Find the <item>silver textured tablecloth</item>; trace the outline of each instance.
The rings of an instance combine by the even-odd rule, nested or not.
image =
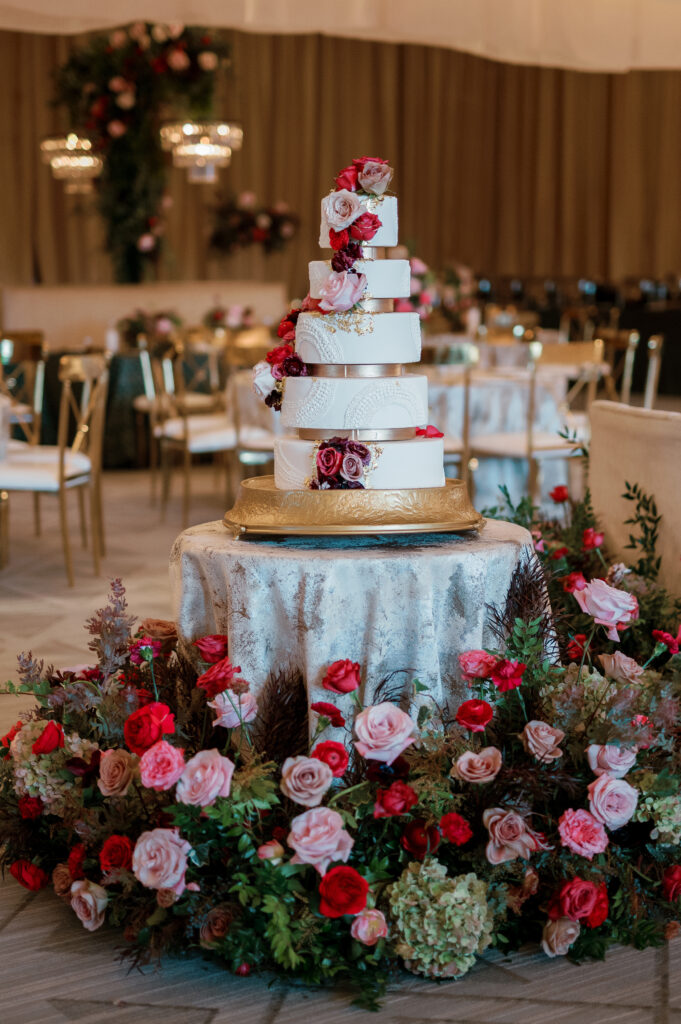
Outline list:
[[[390,671],[405,670],[404,683],[417,676],[439,700],[451,691],[464,692],[458,680],[458,653],[493,643],[487,622],[487,605],[503,605],[513,570],[521,558],[532,556],[531,540],[526,530],[506,522],[490,521],[478,535],[404,535],[400,537],[233,539],[220,521],[189,528],[175,541],[170,567],[175,619],[184,642],[209,634],[226,633],[230,640],[230,655],[257,693],[271,670],[294,665],[303,672],[311,701],[336,699],[320,686],[327,666],[335,660],[348,658],[361,664],[365,699],[371,700],[376,686]],[[340,706],[347,706],[348,697],[340,697]]]

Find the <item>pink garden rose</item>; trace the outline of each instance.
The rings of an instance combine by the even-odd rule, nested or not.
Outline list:
[[[625,655],[621,651],[617,651],[613,654],[602,654],[598,656],[604,672],[606,676],[621,684],[634,684],[639,682],[644,670],[635,660]]]
[[[185,763],[183,750],[176,747],[164,740],[160,740],[143,753],[139,763],[141,783],[146,787],[159,791],[169,790],[179,780],[185,769]]]
[[[638,798],[638,791],[623,779],[613,777],[608,774],[602,774],[588,786],[591,813],[599,821],[612,830],[616,830],[626,824],[632,817],[636,809]]]
[[[463,678],[468,681],[479,678],[484,679],[488,678],[492,670],[497,663],[497,658],[489,654],[482,650],[470,650],[459,655],[459,663],[462,673]]]
[[[544,763],[561,757],[563,752],[558,748],[565,735],[563,731],[552,727],[546,723],[536,720],[526,723],[521,737],[525,750]]]
[[[328,764],[314,757],[297,756],[287,758],[282,766],[281,791],[290,799],[303,806],[310,807],[318,806],[333,781],[333,773]]]
[[[541,945],[545,954],[550,957],[566,955],[570,948],[577,939],[580,933],[581,927],[579,922],[563,917],[553,921],[547,921],[543,930]]]
[[[86,879],[80,879],[72,883],[70,891],[70,899],[71,905],[78,918],[86,929],[90,931],[96,930],[104,923],[106,909],[108,902],[108,895],[105,889],[99,885]]]
[[[230,759],[222,755],[216,748],[208,750],[201,750],[188,761],[177,785],[176,798],[178,802],[203,807],[212,805],[218,797],[228,797],[231,789],[231,781],[235,766]]]
[[[385,163],[369,160],[364,165],[358,175],[358,180],[360,187],[365,191],[377,195],[382,195],[388,187],[392,178],[393,173],[393,169]]]
[[[520,857],[527,860],[533,852],[552,848],[544,840],[542,835],[529,828],[524,818],[513,810],[497,807],[486,809],[483,814],[483,822],[489,833],[489,841],[486,847],[486,855],[489,862],[494,865],[500,864]]]
[[[178,828],[169,829],[157,828],[141,834],[136,843],[133,855],[132,867],[134,875],[143,886],[152,889],[172,889],[177,895],[181,895],[185,888],[185,874],[187,866],[187,855],[191,850],[190,843],[181,838]]]
[[[503,765],[501,752],[496,748],[491,746],[482,749],[478,752],[467,751],[458,758],[452,769],[451,774],[459,779],[473,783],[485,783],[494,779]]]
[[[228,689],[216,694],[214,701],[208,702],[208,706],[216,710],[216,717],[213,722],[214,727],[219,726],[232,729],[253,720],[257,714],[257,701],[254,695],[249,691],[237,694]]]
[[[296,851],[291,863],[311,864],[323,876],[326,872],[331,861],[347,861],[355,841],[343,827],[343,819],[339,813],[327,807],[318,807],[311,809],[292,819],[290,832],[287,838],[288,845]]]
[[[260,860],[265,860],[269,861],[275,866],[280,863],[285,853],[284,848],[280,842],[274,838],[258,846],[257,855]]]
[[[412,734],[414,729],[414,723],[409,715],[390,702],[384,702],[359,712],[355,720],[354,726],[357,739],[355,746],[359,754],[366,759],[384,762],[389,765],[410,745],[416,741]]]
[[[619,779],[625,776],[634,765],[636,761],[637,749],[624,747],[611,744],[600,745],[591,743],[586,750],[587,758],[591,769],[597,777],[607,773],[612,779]]]
[[[619,641],[618,629],[626,627],[638,617],[639,611],[637,598],[633,595],[610,586],[602,579],[595,579],[588,583],[585,588],[580,591],[575,591],[574,596],[583,612],[593,617],[595,624],[606,626],[608,638],[614,641]]]
[[[608,845],[609,840],[602,823],[595,818],[590,812],[584,809],[567,809],[560,818],[558,824],[562,845],[590,860],[598,853],[604,852]]]
[[[344,312],[350,310],[362,297],[366,288],[366,275],[344,271],[339,272],[331,271],[320,289],[320,309],[325,312]]]
[[[103,796],[107,797],[114,796],[125,796],[132,781],[137,761],[136,756],[123,749],[110,749],[103,752],[100,760],[99,771],[98,787]]]
[[[329,227],[336,231],[341,231],[349,227],[362,213],[364,209],[358,196],[353,192],[346,189],[340,189],[325,197],[322,202],[322,209]]]
[[[351,936],[358,941],[367,946],[372,947],[382,938],[386,937],[388,933],[387,923],[383,912],[377,909],[365,909],[354,918],[351,928]]]

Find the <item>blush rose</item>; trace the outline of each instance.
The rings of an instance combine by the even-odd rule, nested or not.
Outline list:
[[[467,751],[459,757],[453,766],[451,772],[452,776],[461,780],[473,783],[484,783],[492,781],[497,775],[502,766],[502,753],[496,748],[491,746],[482,749],[478,752]]]
[[[331,861],[347,861],[355,841],[343,827],[343,819],[339,813],[323,806],[311,809],[292,819],[290,831],[287,838],[287,843],[295,852],[292,863],[309,864],[315,867],[319,874],[324,875]]]
[[[595,818],[590,812],[584,809],[567,809],[561,816],[558,822],[558,828],[562,845],[589,860],[596,854],[604,852],[608,845],[609,840],[602,823]]]
[[[151,889],[171,889],[177,895],[181,895],[185,888],[185,876],[187,865],[187,856],[191,849],[190,843],[180,837],[179,829],[157,828],[141,834],[135,845],[132,865],[135,876],[142,885]]]
[[[554,760],[562,756],[562,752],[559,747],[566,734],[561,730],[552,727],[546,723],[536,720],[526,723],[521,737],[525,750],[544,763]]]
[[[637,598],[633,595],[610,586],[602,579],[595,579],[588,583],[585,588],[580,591],[575,591],[574,596],[583,612],[591,616],[596,624],[606,627],[608,638],[614,641],[619,641],[618,629],[624,628],[638,617],[639,611]]]
[[[380,939],[387,937],[388,931],[387,923],[383,912],[377,909],[364,909],[354,918],[350,931],[352,938],[369,947],[375,946]]]
[[[99,772],[98,787],[103,796],[107,797],[114,796],[125,796],[132,782],[137,761],[136,757],[122,748],[105,750],[102,754],[99,765]]]
[[[215,710],[216,716],[213,722],[214,727],[219,726],[225,728],[233,729],[252,721],[257,716],[257,701],[254,695],[249,691],[237,694],[228,689],[215,695],[215,699],[208,702],[208,706]]]
[[[142,754],[139,764],[141,782],[145,787],[160,791],[169,790],[180,778],[185,768],[185,763],[183,750],[176,747],[164,740],[160,740]]]
[[[600,745],[591,743],[586,750],[587,757],[590,768],[597,776],[607,774],[615,779],[623,778],[635,764],[637,755],[637,748],[628,748],[610,744]]]
[[[364,191],[377,195],[382,195],[388,187],[392,178],[393,172],[392,168],[382,161],[369,159],[365,161],[358,175],[358,183]]]
[[[389,765],[410,745],[416,741],[412,734],[414,730],[414,724],[410,716],[390,702],[383,702],[377,705],[367,708],[357,714],[354,725],[356,737],[355,746],[359,754],[365,759],[381,761]]]
[[[90,931],[96,930],[104,923],[108,897],[106,890],[97,884],[86,879],[82,879],[73,882],[70,892],[71,905],[78,918],[86,929]]]
[[[613,654],[602,654],[598,656],[601,664],[606,675],[615,681],[625,685],[638,683],[643,675],[644,669],[633,659],[625,655],[621,651],[617,651]]]
[[[325,197],[322,202],[322,209],[328,225],[336,231],[340,231],[349,227],[363,212],[362,205],[358,196],[347,189],[340,189]]]
[[[638,791],[623,779],[615,778],[606,773],[602,774],[588,786],[588,790],[591,812],[595,818],[611,830],[615,830],[626,824],[632,817],[636,809],[638,798]]]
[[[186,763],[183,773],[177,784],[176,799],[180,803],[203,807],[212,805],[218,797],[229,797],[231,788],[231,781],[235,766],[229,758],[225,757],[216,749],[200,751]]]
[[[366,275],[345,271],[337,272],[332,270],[320,288],[320,309],[325,312],[346,312],[356,305],[362,297],[366,288],[367,280]]]
[[[314,757],[299,756],[291,758],[287,758],[282,767],[281,790],[288,798],[305,807],[315,807],[320,804],[333,779],[333,772],[327,763]]]
[[[570,948],[579,936],[581,928],[579,922],[564,917],[553,921],[548,921],[544,927],[541,944],[545,954],[550,957],[566,955]]]
[[[486,809],[483,814],[483,823],[489,832],[489,840],[486,847],[486,857],[490,864],[497,865],[520,857],[527,860],[533,852],[552,848],[545,843],[542,835],[529,828],[524,818],[515,811],[497,807]]]

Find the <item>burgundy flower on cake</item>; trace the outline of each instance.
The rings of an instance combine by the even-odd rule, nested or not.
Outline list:
[[[277,336],[286,342],[290,342],[295,339],[296,327],[296,323],[289,318],[285,318],[280,323],[277,330]]]
[[[411,786],[400,780],[395,780],[388,789],[378,790],[373,812],[373,818],[380,818],[398,816],[407,813],[418,803],[418,796]]]
[[[286,358],[279,366],[283,377],[303,377],[308,375],[307,365],[302,361],[298,355],[295,354]]]
[[[455,716],[456,721],[463,727],[473,732],[482,732],[493,717],[493,709],[486,701],[474,699],[471,699],[461,704],[458,709]]]
[[[329,666],[322,681],[322,687],[334,693],[345,694],[354,691],[359,687],[361,680],[360,667],[359,663],[355,663],[348,659],[337,660]]]
[[[344,250],[348,247],[350,240],[350,233],[348,229],[344,229],[341,231],[336,231],[330,227],[329,232],[329,239],[331,248],[336,252]],[[349,267],[338,268],[334,267],[331,269],[349,269]],[[353,260],[350,265],[352,265]]]
[[[325,476],[331,477],[336,475],[340,470],[343,460],[342,452],[330,445],[318,451],[316,461],[319,472]]]
[[[358,481],[362,479],[364,474],[364,466],[360,458],[356,455],[352,453],[347,453],[343,458],[339,473],[343,479],[349,481]]]
[[[332,270],[338,272],[349,270],[353,267],[357,259],[361,258],[361,247],[359,242],[348,241],[346,246],[334,252],[331,263]],[[334,233],[330,231],[330,238]]]
[[[338,437],[320,443],[316,458],[317,479],[311,481],[311,487],[325,489],[341,489],[364,488],[365,469],[371,462],[371,450],[361,443]]]

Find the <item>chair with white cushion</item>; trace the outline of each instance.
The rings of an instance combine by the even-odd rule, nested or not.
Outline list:
[[[85,490],[89,492],[91,517],[92,549],[95,574],[99,574],[100,558],[104,551],[101,492],[101,456],[108,378],[107,359],[102,356],[92,355],[62,356],[59,366],[59,378],[62,385],[59,413],[57,445],[33,445],[18,441],[10,442],[7,458],[0,463],[0,493],[29,492],[36,494],[53,494],[59,497],[60,522],[65,562],[69,586],[74,586],[74,579],[69,536],[67,494],[74,489],[78,495],[82,538],[85,546],[87,542],[85,519]]]

